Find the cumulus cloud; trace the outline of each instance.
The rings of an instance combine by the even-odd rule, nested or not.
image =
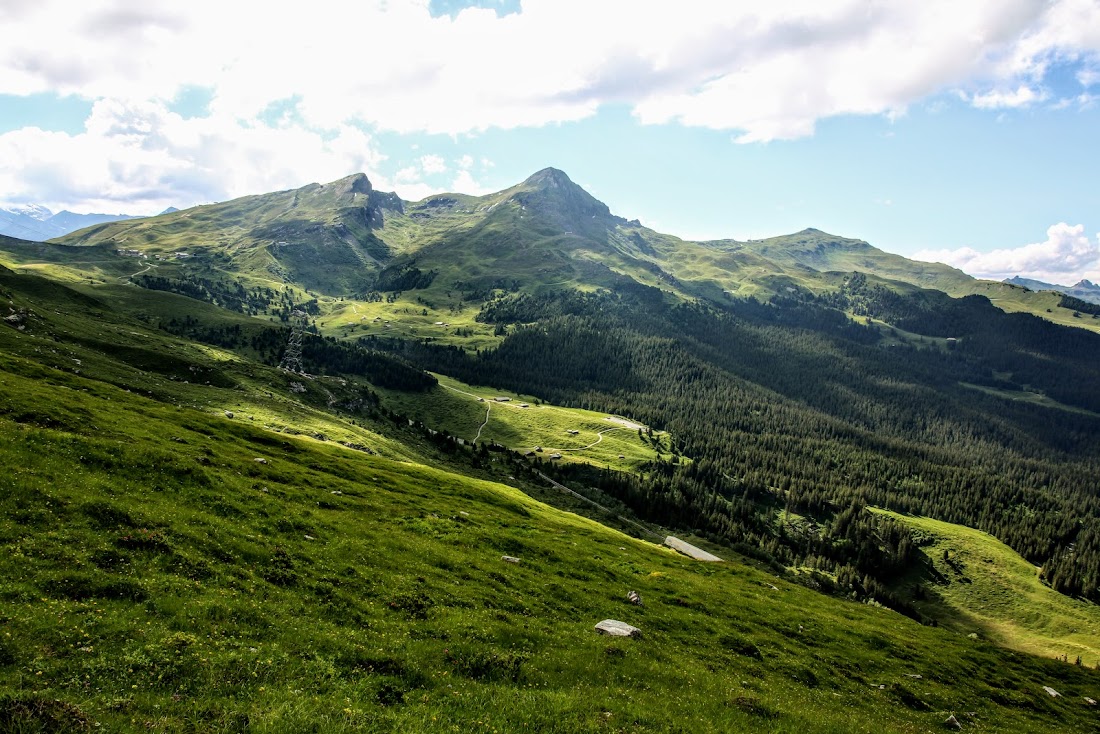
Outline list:
[[[492,189],[485,187],[475,180],[472,174],[467,170],[460,170],[451,185],[450,190],[455,192],[478,196],[492,193]]]
[[[433,18],[428,0],[315,0],[307,4],[273,4],[249,0],[114,0],[9,2],[0,6],[5,42],[0,48],[0,94],[55,93],[126,106],[164,105],[188,88],[210,90],[206,122],[177,126],[202,135],[206,146],[251,151],[263,172],[227,174],[223,189],[237,191],[241,176],[256,180],[261,191],[281,184],[279,159],[301,156],[282,147],[297,140],[327,161],[342,144],[330,140],[355,139],[357,130],[457,134],[581,120],[608,105],[626,105],[642,123],[687,125],[729,131],[741,143],[811,136],[819,120],[838,115],[869,114],[902,115],[910,105],[950,91],[977,107],[1000,108],[1042,103],[1045,75],[1053,62],[1071,60],[1089,70],[1100,66],[1100,9],[1094,0],[939,0],[869,3],[864,0],[745,0],[730,4],[703,0],[522,0],[519,13],[474,7]],[[170,144],[142,160],[163,156],[174,167],[187,157]],[[47,144],[51,138],[25,131],[20,145]],[[78,148],[99,134],[90,132],[63,143]],[[126,136],[111,131],[109,151]],[[282,111],[277,123],[267,121],[273,109]],[[124,160],[141,157],[131,145]],[[357,169],[349,159],[341,171]],[[304,170],[328,170],[321,163]]]
[[[423,171],[428,174],[444,173],[447,169],[447,165],[442,156],[432,154],[420,157],[420,164]]]
[[[359,170],[373,173],[383,159],[368,134],[349,126],[327,136],[296,127],[271,127],[211,117],[186,119],[170,111],[160,102],[97,101],[82,133],[72,135],[29,127],[0,135],[0,200],[40,202],[50,208],[142,214],[155,213],[170,205],[180,207],[260,192],[301,186],[312,181],[330,181]],[[384,177],[374,174],[372,180],[388,183]]]
[[[169,97],[184,84],[215,88],[214,110],[251,119],[274,100],[297,96],[307,123],[330,128],[352,119],[394,130],[456,133],[577,120],[612,102],[629,103],[640,119],[736,130],[744,141],[809,135],[818,119],[839,114],[901,113],[909,105],[939,91],[962,89],[977,103],[1016,101],[1039,81],[1053,58],[1095,57],[1100,49],[1100,10],[1092,0],[929,0],[919,3],[867,3],[862,0],[715,3],[710,0],[683,0],[675,4],[646,0],[524,0],[520,12],[501,16],[489,9],[468,8],[451,16],[432,17],[427,0],[375,0],[351,4],[338,0],[317,0],[307,5],[274,7],[253,2],[126,0],[73,3],[43,0],[7,18],[4,49],[0,49],[0,92],[56,91],[87,96]]]
[[[976,94],[969,97],[970,103],[975,107],[981,109],[998,109],[1024,107],[1043,100],[1048,96],[1043,92],[1035,90],[1025,85],[1021,85],[1014,90],[994,90],[981,94]]]
[[[979,252],[971,248],[962,248],[954,250],[925,250],[913,255],[915,259],[952,265],[973,276],[998,280],[1018,275],[1063,285],[1070,285],[1082,279],[1100,280],[1100,234],[1094,240],[1089,238],[1083,225],[1059,223],[1048,228],[1046,241],[1029,244],[1016,248]]]

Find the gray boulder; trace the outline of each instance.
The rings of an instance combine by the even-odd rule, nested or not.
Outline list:
[[[600,622],[595,626],[595,630],[600,634],[619,637],[626,637],[637,638],[641,637],[641,630],[629,624],[616,620],[607,619]]]

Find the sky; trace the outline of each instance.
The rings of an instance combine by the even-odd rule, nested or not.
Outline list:
[[[758,238],[814,227],[910,257],[947,262],[975,276],[1001,278],[1019,274],[1065,285],[1100,273],[1100,0],[676,0],[319,0],[291,4],[239,0],[0,0],[0,202],[91,212],[143,214],[334,180],[362,170],[378,188],[413,201],[444,190],[480,194],[507,188],[548,165],[559,168],[622,216],[687,239]]]

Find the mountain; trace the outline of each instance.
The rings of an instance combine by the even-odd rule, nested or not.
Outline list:
[[[131,215],[85,214],[78,214],[64,210],[55,214],[45,207],[33,204],[0,208],[0,234],[30,241],[44,241],[65,235],[83,228],[101,223],[132,219]]]
[[[465,722],[474,710],[506,729],[539,728],[709,731],[730,716],[734,729],[850,730],[852,711],[885,731],[940,727],[946,711],[973,711],[997,731],[1080,727],[1094,693],[1100,594],[1100,334],[1090,311],[1063,308],[1060,295],[970,278],[946,266],[913,262],[816,229],[755,241],[686,242],[619,217],[556,169],[543,169],[518,185],[481,197],[442,193],[414,203],[374,189],[365,175],[92,228],[44,244],[0,238],[0,288],[9,305],[0,330],[0,430],[29,440],[0,442],[20,489],[0,516],[8,542],[32,520],[61,532],[36,534],[24,556],[31,580],[0,598],[24,604],[5,618],[50,620],[22,631],[50,680],[75,681],[84,654],[104,695],[79,693],[98,713],[123,694],[134,697],[111,721],[160,706],[183,718],[197,689],[211,718],[248,713],[251,721],[269,721],[277,696],[330,681],[300,716],[359,710],[384,719],[376,728],[432,728],[431,716]],[[50,600],[64,605],[115,599],[111,630],[152,625],[149,637],[126,636],[125,669],[54,635]],[[664,671],[709,671],[672,717],[636,700],[642,680],[659,694],[674,687]],[[591,637],[588,617],[644,621],[645,654]],[[728,565],[697,567],[648,544],[669,534],[688,536]],[[580,669],[605,672],[554,705],[540,692],[576,689]],[[531,720],[546,704],[570,722]],[[217,664],[209,679],[186,651]],[[126,694],[121,685],[155,686],[155,695]],[[538,501],[601,523],[556,514]],[[1056,701],[1040,685],[1066,689]],[[9,660],[28,659],[13,642]]]
[[[624,278],[683,297],[719,301],[728,297],[771,297],[790,288],[807,289],[819,295],[835,292],[844,273],[861,272],[888,283],[941,291],[955,297],[980,294],[1007,312],[1027,312],[1060,324],[1090,329],[1100,328],[1092,319],[1081,319],[1054,294],[1030,291],[1012,284],[975,279],[949,266],[909,260],[880,250],[863,241],[835,236],[812,228],[793,234],[746,242],[731,241],[691,242],[657,232],[617,216],[558,169],[546,168],[512,188],[480,197],[442,193],[417,202],[404,202],[393,193],[376,192],[365,175],[358,174],[327,184],[249,197],[133,221],[105,224],[57,239],[58,244],[100,246],[163,258],[200,255],[191,266],[203,265],[205,256],[227,258],[236,274],[258,284],[272,279],[311,291],[333,295],[404,290],[413,282],[431,298],[440,297],[430,282],[438,276],[440,284],[460,282],[470,294],[502,286],[539,289],[546,282],[612,288]]]
[[[1094,304],[1100,304],[1100,286],[1094,284],[1088,280],[1082,280],[1072,286],[1066,286],[1047,283],[1040,281],[1016,276],[1003,281],[1010,284],[1024,287],[1034,291],[1052,291],[1064,294]]]

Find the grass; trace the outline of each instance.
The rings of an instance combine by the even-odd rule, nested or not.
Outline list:
[[[1079,655],[1087,666],[1100,666],[1100,609],[1097,605],[1061,595],[1039,581],[1037,569],[1000,541],[984,532],[927,518],[884,513],[908,525],[921,538],[932,567],[928,598],[914,604],[919,610],[945,627],[966,634],[974,633],[1005,647],[1045,657],[1064,657],[1073,662]]]
[[[1100,672],[1044,658],[1017,654],[944,628],[926,628],[885,609],[825,597],[726,554],[727,563],[703,564],[534,500],[519,488],[538,484],[526,462],[500,455],[491,473],[514,476],[511,486],[462,474],[438,459],[410,429],[327,408],[363,387],[340,379],[306,381],[304,394],[287,390],[289,377],[230,352],[169,337],[126,313],[171,310],[160,297],[122,287],[130,301],[117,309],[49,281],[0,273],[2,296],[30,313],[23,331],[0,324],[0,709],[0,730],[23,732],[79,730],[193,732],[510,731],[631,732],[913,732],[938,728],[951,712],[969,727],[1001,732],[1084,731],[1095,719],[1082,697],[1100,698]],[[534,410],[497,407],[500,434],[603,426],[603,415],[543,408],[546,425],[527,424]],[[593,625],[609,617],[641,627],[641,640],[614,640],[595,635]],[[477,399],[447,391],[455,401],[440,404],[460,417]],[[374,452],[343,446],[331,438],[340,431]],[[626,601],[630,590],[641,593],[644,607]],[[1064,694],[1051,700],[1044,684]]]
[[[426,395],[413,395],[392,391],[381,391],[388,406],[429,426],[472,443],[476,437],[481,442],[498,444],[523,454],[542,447],[536,455],[544,461],[553,453],[562,453],[562,461],[581,461],[625,471],[634,470],[663,454],[668,459],[670,438],[662,431],[639,435],[638,429],[644,427],[628,419],[587,410],[560,407],[542,403],[536,398],[490,388],[471,386],[443,375],[436,375],[439,385]],[[499,402],[495,398],[508,398],[508,402]]]
[[[1053,661],[1011,655],[945,630],[925,628],[883,609],[829,599],[741,563],[697,564],[669,551],[538,503],[509,487],[262,430],[5,356],[0,363],[0,463],[9,469],[0,481],[0,613],[5,621],[0,682],[0,717],[32,710],[98,722],[108,731],[578,731],[912,731],[933,728],[950,713],[995,731],[1080,730],[1091,715],[1079,697],[1098,694],[1100,674]],[[643,629],[642,640],[611,640],[592,633],[595,621],[621,618]],[[1053,685],[1066,697],[1050,701],[1040,686]],[[625,601],[629,589],[642,594],[643,608]],[[501,563],[501,555],[518,556],[520,565]]]

